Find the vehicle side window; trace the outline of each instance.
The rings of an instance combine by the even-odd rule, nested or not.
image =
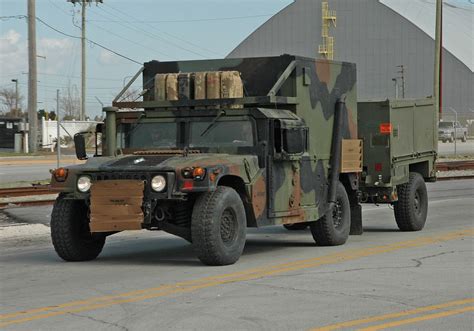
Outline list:
[[[274,145],[276,154],[302,154],[307,150],[308,144],[307,132],[308,132],[307,128],[303,127],[286,128],[282,128],[280,121],[275,121],[274,130]]]

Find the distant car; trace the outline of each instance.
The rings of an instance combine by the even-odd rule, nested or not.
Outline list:
[[[459,121],[444,121],[439,123],[438,135],[438,139],[444,143],[448,141],[453,143],[455,139],[459,139],[463,142],[467,142],[467,128],[460,125]]]

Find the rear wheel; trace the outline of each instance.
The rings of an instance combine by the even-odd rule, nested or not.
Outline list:
[[[428,197],[425,183],[423,178],[419,173],[413,172],[409,176],[409,182],[401,185],[397,186],[398,196],[398,201],[394,203],[394,213],[397,224],[400,230],[405,231],[418,231],[423,229],[427,218],[428,202]]]
[[[215,191],[202,194],[196,201],[193,210],[191,227],[192,241],[193,245],[198,257],[204,264],[211,265],[227,265],[235,263],[240,257],[244,249],[246,237],[246,216],[244,207],[241,199],[239,195],[234,189],[220,185]]]
[[[310,228],[314,239],[319,246],[330,246],[341,245],[345,243],[349,236],[351,224],[350,211],[350,205],[347,193],[343,185],[339,182],[337,187],[336,198],[336,202],[333,208],[327,214],[317,221],[310,223]]]
[[[451,136],[449,140],[449,142],[452,142],[450,143],[454,142],[455,138],[454,139],[454,134],[451,134]]]
[[[283,225],[285,229],[289,230],[290,231],[298,231],[305,230],[308,226],[309,224],[305,222],[302,223],[286,224]]]
[[[461,138],[462,142],[467,142],[467,137],[466,133],[464,133],[462,139]]]
[[[57,199],[54,205],[51,218],[51,232],[52,242],[56,252],[63,259],[67,261],[85,261],[95,259],[100,253],[105,243],[105,234],[91,234],[89,226],[88,208],[83,200],[66,200],[62,194]]]

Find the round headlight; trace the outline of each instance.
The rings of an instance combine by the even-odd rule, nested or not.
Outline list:
[[[163,191],[165,189],[166,185],[166,180],[162,175],[158,175],[154,177],[153,177],[151,182],[151,186],[154,191],[159,192]]]
[[[91,186],[91,181],[90,177],[86,176],[82,176],[78,178],[77,183],[77,187],[79,191],[84,193],[88,191],[90,191],[89,190]]]

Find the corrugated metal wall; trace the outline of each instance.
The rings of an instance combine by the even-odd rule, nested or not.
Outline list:
[[[332,28],[329,33],[335,37],[335,60],[356,62],[358,72],[358,89],[359,99],[382,99],[395,96],[395,88],[392,79],[397,76],[397,65],[404,64],[406,71],[406,98],[432,96],[432,89],[434,58],[434,41],[416,26],[376,0],[330,0],[330,9],[337,10],[337,28]],[[273,17],[259,28],[230,53],[228,57],[244,57],[278,55],[287,53],[317,58],[317,48],[321,41],[321,0],[298,0]],[[474,94],[472,90],[474,83],[474,74],[462,63],[449,52],[444,51],[443,85],[444,91],[443,108],[452,107],[461,112],[469,112],[469,108],[474,109]]]

